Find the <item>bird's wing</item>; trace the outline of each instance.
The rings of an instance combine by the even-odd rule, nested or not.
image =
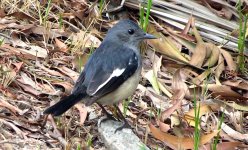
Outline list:
[[[100,50],[92,56],[88,65],[85,69],[85,82],[87,85],[87,89],[86,91],[88,95],[93,97],[94,101],[99,98],[115,90],[125,81],[136,72],[137,69],[139,64],[140,59],[139,61],[137,54],[131,49],[126,47],[120,47],[122,48],[117,48],[111,51],[107,50]]]
[[[75,93],[73,94],[77,93],[77,94],[81,93],[85,93],[87,91],[85,89],[87,88],[83,85],[85,78],[85,71],[83,70],[77,80],[73,89],[71,93]]]

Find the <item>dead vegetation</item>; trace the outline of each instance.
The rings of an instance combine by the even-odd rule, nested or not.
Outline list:
[[[237,64],[239,55],[238,48],[239,13],[236,6],[237,1],[214,1],[202,0],[197,2],[190,0],[185,1],[176,0],[171,2],[154,0],[150,18],[148,32],[158,36],[159,40],[148,41],[148,45],[143,46],[145,50],[143,59],[144,69],[142,73],[142,79],[135,95],[128,101],[119,105],[134,128],[135,133],[139,136],[146,145],[153,149],[193,149],[197,133],[199,137],[200,149],[211,149],[214,142],[218,149],[233,149],[238,146],[240,150],[247,148],[248,140],[247,130],[248,118],[248,91],[247,58],[248,52],[246,46],[244,51],[245,61],[245,71],[241,73]],[[126,16],[133,19],[138,20],[139,8],[137,1],[127,0],[124,4],[125,9],[119,12],[110,13],[106,16],[106,10],[115,8],[121,4],[111,1],[104,3],[101,10],[98,2],[91,2],[83,0],[64,1],[56,0],[51,2],[46,0],[25,0],[21,1],[13,0],[1,0],[0,5],[0,91],[0,149],[47,149],[51,148],[64,149],[102,149],[104,145],[99,138],[96,127],[97,121],[101,114],[100,109],[96,106],[86,108],[80,103],[61,117],[57,118],[48,117],[46,125],[42,111],[52,103],[69,94],[78,75],[90,55],[100,43],[106,32],[116,21],[109,21],[117,17],[117,20]],[[242,13],[247,13],[247,4],[244,0],[242,7]],[[108,20],[107,16],[112,19]]]

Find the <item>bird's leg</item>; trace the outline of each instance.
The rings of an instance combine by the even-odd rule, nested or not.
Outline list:
[[[129,125],[127,120],[126,120],[118,106],[115,104],[114,105],[114,106],[117,110],[118,115],[124,122],[124,124],[116,129],[115,132],[116,133],[118,131],[123,129],[124,128],[130,128],[131,130],[131,126]]]
[[[97,103],[98,105],[102,110],[104,114],[106,114],[107,117],[103,119],[102,119],[101,123],[102,122],[109,120],[116,120],[113,116],[113,115],[107,112],[107,111],[101,104]]]

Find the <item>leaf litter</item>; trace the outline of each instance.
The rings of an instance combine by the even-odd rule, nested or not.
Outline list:
[[[247,74],[239,74],[237,66],[237,38],[233,32],[238,29],[238,15],[235,6],[235,2],[217,1],[208,1],[202,0],[198,2],[189,0],[185,1],[177,0],[171,2],[154,0],[154,5],[151,10],[150,23],[148,32],[155,35],[159,39],[147,41],[148,46],[144,54],[142,79],[132,100],[126,106],[119,104],[120,109],[127,107],[125,114],[130,123],[135,127],[134,131],[146,145],[152,149],[194,149],[194,128],[200,128],[200,149],[211,149],[216,136],[220,134],[217,145],[217,149],[247,148],[247,129],[248,120],[247,113],[248,87]],[[90,109],[81,104],[76,105],[62,116],[54,119],[50,115],[47,119],[42,114],[43,110],[63,97],[69,94],[86,61],[94,49],[98,47],[107,30],[116,22],[103,20],[106,16],[113,17],[113,13],[105,13],[101,14],[97,2],[81,1],[53,1],[48,8],[48,0],[36,1],[22,1],[25,2],[2,0],[0,4],[0,42],[0,71],[0,127],[0,149],[29,149],[34,148],[47,149],[51,148],[58,149],[75,149],[79,147],[83,149],[102,149],[104,145],[98,135],[96,127],[97,121],[101,115],[100,108],[93,104]],[[135,9],[139,8],[137,1],[128,0],[124,3],[125,9],[114,15],[119,16],[123,14],[130,16],[134,19],[138,19]],[[199,118],[200,122],[199,126],[195,126],[194,99],[197,99],[197,105],[200,106]],[[104,9],[112,7],[111,1]],[[222,114],[224,114],[223,121],[219,129]],[[169,17],[172,12],[175,18]],[[192,13],[191,6],[196,11]],[[177,5],[180,1],[184,5]],[[245,65],[248,66],[246,57]],[[113,110],[110,106],[109,111]]]

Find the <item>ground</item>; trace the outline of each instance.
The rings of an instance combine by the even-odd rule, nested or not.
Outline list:
[[[141,45],[143,61],[142,79],[134,95],[118,105],[133,128],[134,133],[151,149],[192,149],[197,146],[201,149],[211,149],[212,146],[221,149],[247,148],[248,138],[247,132],[248,116],[248,91],[247,60],[248,52],[245,44],[247,32],[239,25],[245,20],[246,10],[245,0],[240,7],[235,1],[218,3],[210,1],[190,1],[178,3],[164,1],[154,2],[148,22],[147,32],[157,36],[158,40],[147,41]],[[43,110],[58,101],[63,97],[69,95],[75,82],[88,58],[100,44],[108,29],[121,19],[127,17],[137,22],[142,27],[146,27],[142,23],[142,10],[136,1],[126,0],[122,9],[107,14],[108,9],[119,7],[119,3],[106,2],[73,1],[47,1],[25,0],[21,1],[11,0],[1,0],[0,5],[0,98],[0,149],[104,149],[105,147],[97,129],[97,121],[104,115],[96,104],[86,108],[81,102],[60,117],[55,117],[43,115]],[[111,107],[106,108],[115,115],[115,109]]]

